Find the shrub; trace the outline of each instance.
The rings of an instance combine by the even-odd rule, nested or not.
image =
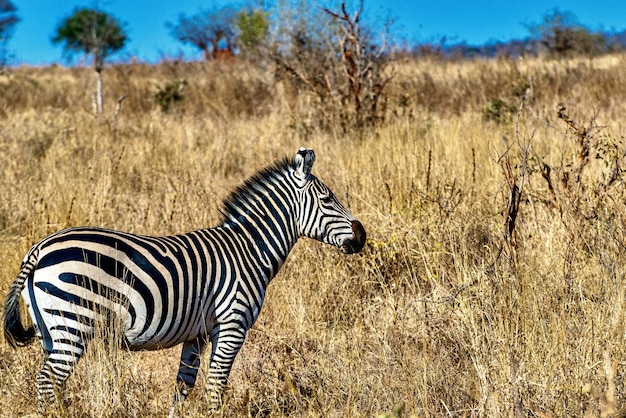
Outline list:
[[[362,25],[363,1],[360,1],[358,10],[352,15],[348,13],[344,2],[339,12],[323,9],[324,13],[321,17],[325,30],[319,31],[313,28],[316,22],[300,20],[288,31],[288,45],[275,49],[274,58],[280,71],[293,82],[297,90],[304,90],[314,94],[317,113],[314,124],[327,128],[339,127],[342,132],[354,127],[358,128],[374,124],[384,119],[384,104],[385,89],[392,77],[388,70],[390,60],[385,43],[377,44],[372,41],[370,31]]]
[[[182,92],[186,84],[186,80],[179,80],[171,83],[167,83],[162,87],[158,86],[154,98],[155,98],[155,102],[160,108],[162,112],[166,113],[169,111],[171,104],[179,102],[184,99]]]
[[[501,99],[493,99],[486,105],[482,109],[482,114],[483,120],[488,121],[499,123],[505,123],[511,121],[512,117],[516,110],[515,106],[508,103]]]

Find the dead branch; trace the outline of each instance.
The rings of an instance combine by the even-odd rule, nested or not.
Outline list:
[[[322,91],[318,86],[317,83],[315,83],[304,73],[295,68],[295,66],[291,65],[285,60],[277,55],[273,57],[277,63],[289,74],[290,74],[298,80],[303,83],[308,87],[310,91],[314,92],[321,98],[326,97],[326,92]]]
[[[508,242],[512,248],[516,248],[517,244],[516,243],[515,224],[519,210],[520,203],[521,201],[522,191],[518,186],[512,171],[508,155],[507,153],[506,157],[501,160],[501,165],[509,187],[508,199],[504,222],[504,232]]]
[[[542,177],[546,180],[548,186],[548,190],[552,199],[553,204],[559,211],[562,217],[562,210],[559,204],[555,190],[552,183],[551,176],[551,169],[549,165],[542,161],[541,166],[541,173]]]
[[[121,106],[123,101],[124,100],[128,97],[128,93],[126,93],[124,94],[118,98],[116,103],[115,110],[112,117],[114,123],[116,120],[118,115],[121,110]]]
[[[301,27],[295,29],[290,34],[291,42],[288,48],[276,48],[270,54],[280,70],[296,83],[298,88],[303,88],[317,97],[316,106],[323,126],[330,127],[334,125],[345,130],[349,127],[361,127],[384,120],[384,98],[385,90],[393,76],[387,70],[389,59],[385,42],[378,45],[371,43],[362,27],[363,0],[359,0],[356,12],[349,13],[344,2],[339,9],[334,11],[327,8],[319,9],[330,19],[336,23],[330,30],[323,30],[319,33],[304,22]]]
[[[347,12],[345,2],[341,3],[341,13],[334,12],[326,8],[321,9],[342,23],[343,37],[338,41],[344,75],[348,83],[348,95],[351,97],[357,124],[359,125],[366,120],[372,121],[376,120],[378,99],[382,96],[384,89],[393,76],[381,79],[384,65],[380,65],[385,49],[385,41],[376,54],[367,53],[363,37],[361,33],[360,20],[363,8],[363,1],[360,1],[358,10],[351,17]],[[366,104],[369,100],[369,110]]]
[[[576,122],[566,114],[563,112],[567,109],[561,102],[557,106],[557,111],[558,117],[564,121],[574,132],[576,135],[579,152],[578,153],[578,160],[581,168],[588,162],[589,152],[589,143],[588,134],[594,127],[593,123],[587,128],[584,127]]]

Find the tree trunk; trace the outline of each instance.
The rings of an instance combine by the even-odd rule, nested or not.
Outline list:
[[[96,68],[96,81],[97,85],[96,96],[96,108],[97,116],[101,116],[103,108],[102,89],[102,72],[100,67]]]
[[[101,60],[100,52],[97,47],[94,51],[94,67],[96,74],[96,99],[95,97],[96,105],[96,113],[98,117],[101,116],[103,108],[102,89],[102,70],[103,64]]]

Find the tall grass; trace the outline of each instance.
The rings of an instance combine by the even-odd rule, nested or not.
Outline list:
[[[98,121],[91,112],[92,74],[87,69],[43,68],[7,69],[0,77],[0,254],[2,287],[7,290],[28,247],[51,232],[71,225],[93,225],[158,236],[216,225],[222,198],[246,177],[271,162],[306,146],[317,150],[316,172],[366,226],[369,240],[364,252],[350,257],[313,241],[301,240],[270,287],[263,310],[234,364],[223,416],[375,416],[397,412],[418,416],[606,416],[624,413],[624,330],[624,243],[623,120],[626,115],[625,56],[618,55],[590,60],[559,62],[539,59],[454,62],[424,61],[394,62],[396,75],[388,91],[385,123],[365,132],[341,134],[306,124],[314,100],[273,76],[272,68],[203,64],[122,65],[105,70],[105,113]],[[93,344],[68,382],[65,405],[58,416],[163,416],[169,409],[180,349],[131,354],[101,341]],[[39,344],[17,351],[1,341],[0,409],[16,416],[35,413],[35,375],[43,362]],[[586,127],[593,121],[603,129],[589,131],[590,157],[578,181],[562,187],[562,178],[578,164],[575,136],[557,115],[556,104],[564,101],[570,117]],[[512,244],[503,231],[510,189],[502,162],[507,157],[522,195]],[[153,98],[160,85],[186,79],[185,98],[163,113]],[[199,386],[182,408],[186,416],[205,416],[208,402]],[[506,103],[504,118],[487,118],[485,109],[496,98]],[[553,195],[542,173],[542,163],[552,168]],[[116,98],[127,93],[118,116],[113,120]]]

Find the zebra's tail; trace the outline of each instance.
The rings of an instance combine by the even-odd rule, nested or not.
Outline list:
[[[4,307],[4,332],[6,341],[13,347],[20,347],[29,344],[34,338],[36,334],[34,324],[27,328],[22,324],[19,304],[21,291],[23,290],[26,280],[31,277],[38,262],[38,249],[33,249],[23,262],[20,271],[12,284],[6,299]]]

